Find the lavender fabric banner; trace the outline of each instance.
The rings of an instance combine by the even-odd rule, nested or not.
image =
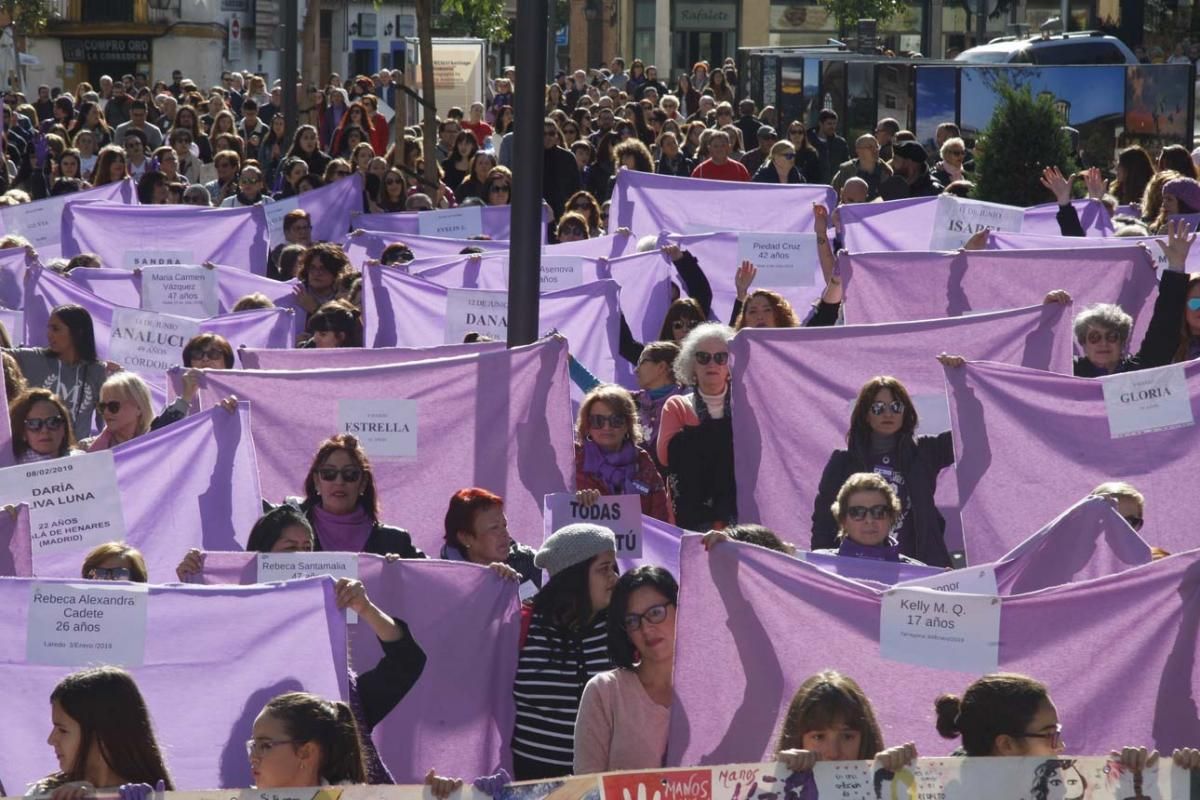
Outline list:
[[[1052,236],[1022,233],[992,232],[989,237],[988,248],[993,250],[1034,249],[1075,249],[1083,247],[1110,247],[1116,244],[1142,244],[1147,247],[1151,256],[1159,267],[1166,267],[1166,258],[1156,241],[1166,243],[1167,236],[1129,237],[1109,238]],[[1186,265],[1189,271],[1200,271],[1200,250],[1189,250]]]
[[[447,320],[453,291],[392,268],[370,265],[363,272],[363,307],[366,343],[373,347],[395,346],[420,347],[446,343],[449,327],[499,333],[502,326],[483,320],[473,322],[464,315]],[[602,380],[615,382],[619,332],[619,301],[617,284],[613,281],[598,281],[570,289],[541,295],[539,327],[543,335],[555,330],[569,341],[572,354]],[[501,306],[476,313],[499,321],[507,319],[506,294],[488,296]]]
[[[97,202],[137,205],[136,184],[132,179],[127,178],[120,181],[85,190],[17,205],[0,208],[0,226],[5,234],[17,234],[26,238],[34,247],[43,260],[57,257],[62,254],[61,221],[64,211],[69,206]]]
[[[675,656],[675,701],[672,708],[667,765],[760,761],[772,757],[784,716],[797,686],[814,673],[833,668],[855,679],[871,699],[887,746],[913,740],[922,755],[948,754],[959,743],[939,737],[933,723],[935,698],[948,691],[959,693],[979,675],[885,660],[880,654],[881,594],[780,553],[737,543],[723,543],[706,554],[697,535],[683,538]],[[998,669],[1033,676],[1047,684],[1065,730],[1073,731],[1069,749],[1082,753],[1104,753],[1133,741],[1167,752],[1197,738],[1200,722],[1192,702],[1196,642],[1195,595],[1200,567],[1200,551],[1195,551],[1097,580],[1002,599],[1000,615]],[[1100,658],[1090,660],[1086,671],[1067,653],[1094,653],[1098,631],[1112,631],[1117,638]]]
[[[96,252],[105,267],[131,269],[137,266],[214,263],[265,275],[268,252],[267,220],[259,207],[201,209],[193,206],[128,206],[105,203],[69,204],[62,217],[62,253],[68,258],[82,252]]]
[[[386,365],[496,351],[506,349],[503,342],[482,342],[481,343],[446,345],[422,348],[308,348],[284,350],[274,349],[241,348],[238,352],[239,361],[245,369],[279,370],[332,369]]]
[[[283,237],[283,217],[292,210],[303,209],[309,214],[312,224],[312,241],[339,242],[350,229],[351,215],[363,208],[363,178],[356,173],[347,178],[338,180],[314,190],[269,204],[258,206],[269,231],[270,243],[272,247],[286,241]]]
[[[919,413],[919,433],[934,434],[950,429],[943,370],[934,357],[940,352],[987,353],[989,359],[1064,373],[1071,371],[1071,321],[1068,307],[1054,304],[960,318],[904,323],[788,329],[743,329],[731,342],[734,372],[732,410],[739,519],[763,523],[806,550],[811,540],[811,521],[822,469],[834,450],[844,448],[853,405],[862,384],[877,374],[894,375],[905,384]],[[952,551],[961,545],[954,477],[950,470],[940,479],[937,500],[947,522],[946,540]]]
[[[863,558],[852,558],[818,552],[804,551],[796,554],[799,559],[836,575],[870,585],[888,586],[905,581],[921,579],[948,572],[942,568],[898,562],[881,561]]]
[[[351,216],[352,228],[397,234],[420,234],[419,212],[394,212],[392,213],[356,213]],[[494,240],[507,242],[511,237],[511,206],[486,206],[481,209],[482,225],[483,234]],[[552,214],[549,208],[543,203],[543,223],[549,223],[552,219]],[[542,240],[545,243],[545,229],[543,225]]]
[[[579,255],[592,258],[614,258],[635,253],[639,238],[627,230],[617,230],[616,232],[593,238],[571,242],[562,242],[545,246],[543,253],[547,255]]]
[[[31,532],[29,514],[29,504],[20,503],[10,507],[11,510],[0,509],[0,577],[33,577]]]
[[[401,242],[407,245],[418,259],[457,256],[467,247],[478,248],[486,252],[508,251],[509,245],[508,241],[498,241],[431,237],[414,234],[398,234],[382,231],[356,230],[342,239],[345,253],[353,265],[361,271],[369,259],[378,260],[384,250],[389,244]]]
[[[1200,472],[1200,430],[1194,424],[1113,438],[1103,388],[1112,378],[1097,380],[1068,377],[1003,364],[970,363],[960,369],[946,371],[956,451],[963,522],[968,534],[968,556],[975,562],[996,560],[1020,542],[1021,531],[1054,519],[1067,499],[1085,496],[1100,483],[1115,480],[1128,481],[1146,497],[1144,539],[1173,553],[1195,547],[1194,522],[1200,512],[1200,504],[1194,494],[1181,490],[1180,477]],[[1136,373],[1140,377],[1156,375],[1165,380],[1171,371],[1183,370],[1176,394],[1185,389],[1193,419],[1200,419],[1200,363],[1193,362]],[[1016,511],[1024,524],[1013,524]]]
[[[665,237],[663,241],[676,244],[696,257],[713,290],[712,310],[717,321],[728,325],[737,294],[735,282],[736,272],[740,265],[738,235],[736,231]],[[813,285],[788,287],[755,285],[751,288],[768,288],[784,296],[792,306],[802,321],[810,315],[812,304],[818,300],[826,288],[818,266]],[[819,263],[814,241],[814,249],[811,255],[814,264]]]
[[[542,502],[544,495],[567,490],[573,483],[574,453],[564,341],[551,340],[530,346],[445,359],[366,368],[283,372],[225,370],[203,371],[200,396],[205,406],[231,394],[252,404],[253,432],[263,496],[276,502],[287,496],[302,495],[305,472],[320,442],[339,431],[339,408],[350,413],[346,400],[407,400],[415,403],[416,456],[384,456],[367,444],[385,522],[409,529],[417,546],[438,553],[444,536],[442,522],[451,494],[465,487],[480,486],[503,496],[513,538],[537,547],[542,531]]]
[[[25,279],[27,273],[28,255],[25,249],[21,247],[0,250],[0,307],[16,310],[24,309]]]
[[[0,308],[0,324],[3,324],[13,342],[14,346],[22,346],[25,340],[24,311],[5,308]]]
[[[268,586],[248,587],[149,587],[145,602],[145,631],[142,664],[128,666],[145,700],[177,789],[188,790],[250,786],[252,779],[245,748],[255,718],[269,699],[287,691],[308,691],[330,699],[347,699],[346,616],[336,609],[332,581],[325,577]],[[6,688],[5,725],[0,727],[0,781],[13,792],[57,770],[54,751],[36,731],[46,731],[49,724],[49,696],[58,681],[81,666],[55,666],[27,662],[26,628],[34,583],[42,584],[44,594],[71,597],[80,583],[0,578],[0,602],[7,612],[0,616],[0,680]],[[179,702],[185,686],[188,702]]]
[[[213,266],[217,278],[219,314],[229,314],[238,301],[249,294],[260,293],[268,297],[277,308],[300,309],[292,288],[300,284],[298,280],[279,281],[250,273],[233,267]],[[116,305],[137,308],[141,306],[141,275],[127,270],[106,268],[98,269],[81,269],[73,269],[68,277],[74,283]],[[297,313],[297,317],[303,325],[305,315]]]
[[[1154,266],[1145,247],[1129,245],[1067,253],[1060,249],[1011,251],[961,251],[954,253],[916,253],[912,252],[839,254],[839,269],[846,289],[845,316],[848,323],[872,323],[940,318],[1022,306],[1040,302],[1048,291],[1063,288],[1071,294],[1075,309],[1096,302],[1117,303],[1135,319],[1131,341],[1140,342],[1150,322],[1158,282]]]
[[[6,411],[0,414],[0,467],[8,466],[14,463],[15,458],[13,453],[11,423],[9,415]],[[0,391],[7,400],[8,396],[6,380],[4,374],[4,370],[0,368]]]
[[[833,210],[838,202],[836,192],[827,185],[785,185],[735,182],[677,177],[620,169],[617,175],[610,212],[610,226],[630,229],[638,236],[668,232],[686,234],[726,230],[811,232],[813,227],[812,203],[820,203]]]
[[[926,197],[883,202],[842,205],[837,210],[845,249],[851,253],[929,250],[937,204],[937,197]],[[1101,204],[1086,200],[1078,200],[1073,202],[1087,236],[1106,236],[1112,233],[1111,221]],[[1056,220],[1057,203],[1026,208],[1022,226],[1022,233],[1057,235],[1061,232]]]
[[[407,623],[415,642],[424,650],[428,662],[412,690],[374,730],[371,738],[398,783],[421,783],[430,766],[436,764],[439,774],[475,776],[493,774],[500,765],[512,772],[508,746],[515,714],[512,693],[520,634],[520,616],[516,585],[476,565],[438,560],[387,562],[380,556],[359,554],[359,575],[372,601],[386,613]],[[209,553],[205,555],[204,571],[197,577],[202,584],[257,582],[256,553]],[[383,653],[369,625],[361,622],[350,626],[350,664],[360,674],[376,666]],[[447,620],[453,620],[454,636],[445,635]]]
[[[262,510],[249,404],[242,402],[236,414],[217,408],[192,416],[113,448],[113,459],[127,535],[125,541],[139,549],[145,557],[151,582],[162,583],[175,581],[175,568],[189,548],[220,550],[241,549]],[[87,546],[80,550],[58,550],[38,555],[34,573],[40,577],[78,578]]]
[[[997,586],[1001,595],[1028,593],[1050,587],[1079,582],[1118,573],[1151,562],[1150,547],[1115,510],[1115,502],[1105,498],[1089,497],[1077,503],[1000,559],[995,566]]]

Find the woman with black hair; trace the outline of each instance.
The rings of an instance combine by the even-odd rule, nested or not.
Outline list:
[[[349,705],[339,701],[330,701],[309,693],[291,692],[272,698],[254,721],[252,737],[246,744],[255,785],[259,789],[294,788],[327,785],[364,784],[368,782],[363,743],[355,717]]]
[[[320,150],[317,129],[311,125],[301,125],[296,131],[291,148],[287,153],[286,158],[300,158],[306,162],[309,174],[320,176],[324,174],[326,168],[332,159],[330,155]]]
[[[80,453],[73,432],[69,411],[59,398],[47,389],[37,387],[23,390],[9,405],[9,417],[12,434],[12,450],[17,463],[28,463],[59,458]]]
[[[77,435],[86,436],[92,434],[94,418],[102,426],[97,409],[100,388],[108,375],[109,365],[98,359],[91,316],[83,307],[71,304],[55,307],[51,313],[47,326],[47,348],[18,348],[10,351],[30,387],[40,387],[48,389],[61,399],[69,411],[73,429]]]
[[[50,696],[52,728],[48,740],[58,760],[59,770],[34,783],[28,794],[52,794],[61,800],[89,796],[100,790],[119,790],[122,798],[143,796],[147,789],[173,790],[174,786],[155,737],[147,706],[133,678],[125,671],[116,667],[102,666],[73,673],[59,682]]]
[[[322,348],[361,347],[363,343],[363,328],[360,310],[345,300],[334,300],[321,306],[308,320],[307,330],[311,337],[304,347]]]
[[[613,667],[607,651],[607,613],[617,576],[615,535],[606,527],[581,523],[564,526],[547,538],[535,558],[535,565],[549,572],[549,580],[534,598],[528,613],[529,625],[520,653],[514,685],[516,721],[512,742],[514,775],[517,780],[546,779],[571,774],[573,766],[571,747],[565,745],[573,739],[580,699],[590,678]]]
[[[672,678],[678,586],[670,571],[654,566],[640,566],[619,577],[614,588],[608,616],[607,637],[609,655],[616,668],[594,676],[584,689],[575,726],[574,774],[587,774],[623,770],[657,769],[664,763],[673,690]]]

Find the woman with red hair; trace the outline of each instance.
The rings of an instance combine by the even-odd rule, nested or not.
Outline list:
[[[347,111],[342,117],[332,136],[330,152],[334,157],[340,156],[346,144],[345,139],[345,132],[348,127],[355,126],[361,129],[366,135],[366,140],[375,146],[375,139],[374,128],[370,113],[361,101],[355,101],[349,106]]]
[[[465,488],[455,493],[451,498],[445,518],[445,542],[440,553],[442,559],[469,562],[493,568],[502,575],[512,577],[515,572],[522,582],[530,581],[539,589],[542,582],[542,571],[534,565],[535,550],[514,541],[508,532],[502,497],[481,488]]]

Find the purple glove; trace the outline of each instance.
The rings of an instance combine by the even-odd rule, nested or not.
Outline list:
[[[157,157],[153,157],[147,162],[146,173],[158,172],[160,169],[160,162]]]
[[[165,792],[165,783],[161,778],[154,787],[146,783],[138,783],[124,784],[119,787],[119,795],[121,800],[151,800],[156,793],[161,793]]]
[[[39,169],[46,164],[50,148],[47,138],[42,133],[36,133],[34,139],[34,166]]]
[[[501,768],[497,774],[478,777],[473,781],[473,786],[478,790],[491,796],[494,800],[498,800],[502,797],[504,788],[507,784],[512,782],[512,778],[504,768]]]
[[[281,165],[277,169],[275,179],[273,183],[272,192],[277,193],[282,192],[285,180],[285,175]]]

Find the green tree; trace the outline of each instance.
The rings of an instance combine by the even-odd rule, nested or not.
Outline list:
[[[0,23],[7,24],[11,21],[16,26],[19,33],[26,34],[36,34],[44,30],[47,25],[54,17],[53,9],[49,0],[0,0]]]
[[[976,149],[976,179],[975,196],[981,200],[1025,207],[1045,202],[1051,198],[1040,182],[1041,171],[1047,166],[1056,166],[1068,175],[1074,168],[1069,137],[1062,129],[1063,122],[1051,99],[1044,96],[1035,99],[1027,86],[1016,90],[1005,82],[996,84],[999,101]]]
[[[875,19],[881,26],[894,16],[903,13],[908,7],[907,0],[821,0],[821,5],[826,8],[835,19],[841,36],[845,36],[847,32],[860,19]]]
[[[504,0],[441,0],[436,27],[438,32],[450,35],[475,37],[494,42],[506,41],[510,35]]]

